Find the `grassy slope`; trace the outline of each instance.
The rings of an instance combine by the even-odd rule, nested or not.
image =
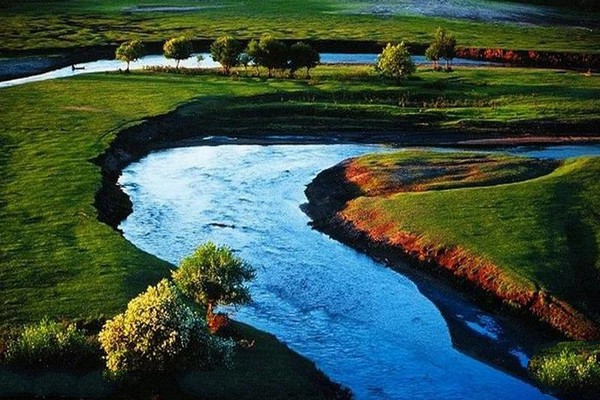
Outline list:
[[[34,321],[45,315],[78,317],[111,315],[123,308],[128,300],[167,272],[168,265],[138,250],[105,225],[97,222],[93,197],[100,184],[99,168],[88,161],[103,152],[118,130],[143,118],[172,110],[178,105],[194,99],[192,115],[206,133],[259,132],[264,129],[301,133],[313,128],[325,136],[331,129],[393,130],[397,120],[448,113],[453,118],[484,118],[493,112],[489,107],[465,107],[446,109],[401,108],[389,103],[408,90],[434,99],[441,95],[458,97],[462,87],[466,98],[495,98],[501,92],[495,112],[503,118],[536,118],[542,115],[558,119],[591,119],[597,106],[598,78],[589,79],[576,74],[557,75],[551,72],[501,70],[497,71],[467,70],[450,75],[425,73],[422,80],[411,82],[400,88],[389,88],[386,83],[349,68],[323,68],[316,82],[248,79],[235,80],[210,75],[193,77],[144,74],[121,75],[115,74],[89,75],[4,89],[0,89],[0,107],[4,123],[0,127],[0,224],[2,228],[0,246],[0,323]],[[517,82],[539,81],[542,95],[531,97],[538,89],[529,84],[520,88]],[[513,81],[512,86],[502,86],[507,81]],[[558,107],[562,104],[569,104],[565,110]]]
[[[361,197],[350,202],[343,214],[350,219],[361,219],[361,215],[369,215],[374,219],[364,222],[364,226],[388,226],[388,234],[403,231],[418,235],[427,243],[435,243],[444,248],[459,247],[493,262],[526,286],[541,288],[581,308],[589,310],[598,315],[600,260],[600,220],[597,211],[600,207],[600,158],[581,158],[567,161],[551,174],[523,182],[493,186],[395,194],[388,197]],[[400,161],[407,155],[400,153],[395,156]],[[428,162],[429,155],[422,154],[423,162]],[[492,176],[498,172],[491,170]]]
[[[400,88],[389,88],[385,82],[362,74],[360,68],[323,68],[316,82],[277,80],[264,82],[255,78],[237,81],[210,75],[193,77],[141,74],[127,76],[115,74],[91,75],[1,89],[0,106],[2,110],[0,172],[0,222],[2,229],[0,248],[0,323],[38,320],[42,316],[86,316],[111,315],[123,308],[127,300],[166,273],[169,266],[139,251],[105,225],[97,222],[93,201],[100,184],[99,168],[88,161],[103,152],[118,130],[143,118],[172,110],[179,104],[195,99],[193,113],[206,133],[255,133],[265,129],[301,133],[311,129],[323,133],[348,129],[373,130],[379,128],[393,131],[397,120],[447,113],[455,118],[484,118],[492,112],[485,107],[467,107],[443,109],[402,108],[389,103],[406,91],[419,91],[433,99],[441,95],[459,97],[461,88],[470,87],[464,98],[497,98],[496,114],[508,118],[537,118],[541,114],[558,118],[593,118],[596,102],[593,98],[600,80],[574,74],[556,75],[551,72],[527,71],[517,74],[522,86],[502,86],[515,74],[508,70],[495,71],[467,70],[450,75],[425,73],[422,80],[410,82]],[[538,85],[545,95],[532,97],[528,94]],[[565,111],[559,104],[571,104]]]
[[[461,46],[568,51],[598,52],[597,44],[600,40],[600,31],[576,28],[554,27],[540,27],[512,24],[489,24],[464,20],[410,16],[386,16],[354,15],[348,12],[353,6],[334,0],[321,1],[253,0],[208,1],[200,3],[190,0],[159,0],[61,1],[26,1],[0,0],[0,49],[8,50],[21,49],[70,48],[85,45],[106,45],[136,37],[148,41],[162,41],[174,35],[185,34],[198,38],[213,38],[226,33],[242,38],[252,38],[268,31],[281,38],[300,38],[354,40],[406,41],[425,44],[430,41],[436,28],[441,25],[456,33]],[[123,10],[138,5],[197,6],[208,7],[198,11],[162,13],[124,13]]]

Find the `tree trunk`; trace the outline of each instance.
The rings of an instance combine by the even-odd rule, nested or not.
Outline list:
[[[178,58],[176,61],[176,69],[179,69],[179,65],[180,61]]]
[[[207,324],[209,324],[209,326],[211,322],[214,318],[214,304],[211,302],[210,302],[207,304],[206,317]]]
[[[129,72],[130,68],[130,61],[127,61],[127,65],[126,72]]]

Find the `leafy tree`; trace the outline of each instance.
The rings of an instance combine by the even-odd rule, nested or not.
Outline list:
[[[190,57],[193,51],[192,42],[189,38],[182,36],[180,37],[172,38],[165,43],[163,47],[164,56],[169,59],[176,59],[176,68],[179,68],[179,64],[181,60],[184,60]]]
[[[245,53],[248,57],[250,62],[254,64],[256,71],[256,75],[259,75],[259,69],[258,71],[259,66],[264,65],[265,61],[265,54],[258,41],[253,38],[248,44]]]
[[[224,361],[230,361],[233,349],[233,343],[219,338],[213,338],[207,331],[206,324],[183,300],[182,296],[176,286],[168,280],[164,279],[155,286],[150,286],[146,291],[130,301],[125,312],[106,322],[98,337],[101,345],[106,354],[107,369],[114,372],[125,371],[160,371],[180,367],[203,368]]]
[[[252,58],[253,62],[258,66],[259,65],[267,68],[268,73],[268,77],[271,77],[273,69],[278,69],[282,70],[287,68],[288,60],[288,50],[284,43],[267,34],[262,36],[258,42],[253,40],[248,44],[247,52]]]
[[[454,35],[448,33],[441,27],[437,29],[434,39],[426,51],[426,57],[434,62],[434,68],[438,70],[438,61],[443,58],[446,62],[446,69],[449,71],[452,60],[456,55],[456,40]]]
[[[416,68],[404,43],[403,42],[397,45],[388,44],[379,55],[377,61],[375,68],[381,75],[395,79],[398,82],[414,73]]]
[[[213,60],[221,64],[223,72],[227,74],[231,71],[229,70],[240,63],[240,56],[242,52],[242,47],[239,41],[230,36],[222,36],[213,42],[210,49],[211,55]]]
[[[126,71],[129,72],[130,62],[135,61],[142,57],[144,52],[144,47],[143,43],[139,40],[133,40],[131,41],[122,43],[116,50],[116,59],[127,62],[127,66]]]
[[[432,62],[434,70],[438,70],[439,68],[440,52],[440,48],[434,43],[433,43],[426,49],[425,53],[425,57]]]
[[[230,248],[223,246],[217,246],[211,242],[207,242],[195,250],[193,254],[183,259],[178,269],[172,272],[172,276],[174,281],[184,294],[198,303],[206,307],[207,321],[211,322],[214,315],[213,310],[215,305],[245,304],[250,301],[250,293],[245,283],[255,277],[254,269],[241,259],[235,256]]]
[[[294,75],[295,71],[302,68],[306,68],[306,73],[307,77],[310,77],[310,69],[314,67],[319,64],[320,60],[320,54],[315,50],[307,43],[299,42],[291,46],[290,51],[290,64],[291,74]]]

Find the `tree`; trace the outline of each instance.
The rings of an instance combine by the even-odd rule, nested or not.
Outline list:
[[[271,77],[274,69],[283,69],[287,68],[288,60],[288,50],[284,43],[267,34],[262,36],[258,42],[253,40],[248,44],[247,52],[252,58],[253,62],[258,66],[266,67],[268,72],[268,77]]]
[[[122,43],[116,50],[116,59],[127,62],[127,66],[126,71],[129,72],[130,62],[136,61],[143,56],[144,51],[144,47],[143,43],[139,40],[133,40],[131,41]]]
[[[393,45],[390,43],[384,48],[381,54],[379,54],[375,68],[381,75],[395,79],[398,82],[414,73],[416,68],[403,42],[397,45]]]
[[[308,44],[299,42],[291,46],[290,51],[290,63],[291,75],[294,75],[295,71],[302,68],[306,68],[306,74],[309,79],[310,77],[310,69],[314,67],[319,64],[320,60],[320,54],[315,50]]]
[[[254,64],[257,77],[259,74],[259,66],[263,65],[265,62],[264,60],[265,56],[264,52],[260,45],[258,41],[253,38],[248,44],[246,49],[245,54],[247,54],[249,59],[249,63],[251,62]]]
[[[179,68],[179,64],[181,60],[184,60],[190,57],[193,51],[191,39],[182,36],[180,37],[172,38],[165,43],[163,47],[164,56],[169,59],[175,59],[177,63],[176,64],[176,68]]]
[[[218,338],[213,339],[207,330],[206,324],[184,301],[178,289],[173,283],[164,279],[155,286],[150,286],[146,291],[130,301],[125,312],[106,322],[98,337],[102,348],[106,353],[107,368],[111,371],[159,371],[173,369],[179,367],[207,367],[217,362],[230,360],[233,349],[233,344]]]
[[[213,311],[215,305],[247,304],[251,299],[249,291],[245,283],[255,277],[255,273],[252,267],[242,260],[234,255],[231,249],[225,246],[217,246],[211,242],[207,242],[195,250],[193,254],[183,259],[178,269],[171,273],[174,281],[184,294],[196,302],[206,307],[207,320],[210,324],[214,316]]]
[[[425,56],[428,60],[432,61],[434,71],[439,69],[440,49],[435,43],[431,43],[429,47],[427,48],[425,52]]]
[[[437,29],[434,39],[425,53],[428,59],[432,60],[435,69],[438,69],[438,61],[443,58],[446,62],[446,69],[449,70],[451,65],[452,60],[456,55],[456,40],[454,35],[448,33],[441,27]]]
[[[240,62],[240,56],[242,52],[242,47],[239,41],[230,36],[221,36],[211,44],[210,52],[213,60],[220,63],[224,73],[229,74],[231,68],[238,65]]]

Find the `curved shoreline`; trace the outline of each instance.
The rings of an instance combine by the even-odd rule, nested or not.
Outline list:
[[[600,336],[600,325],[574,308],[566,302],[541,290],[531,290],[519,287],[508,280],[500,268],[458,248],[440,248],[434,243],[422,242],[416,235],[406,232],[393,238],[379,237],[360,226],[360,221],[352,221],[347,219],[340,213],[345,207],[346,202],[358,196],[356,188],[346,179],[343,162],[319,174],[308,186],[305,193],[309,201],[305,210],[313,221],[313,226],[331,237],[356,249],[364,252],[393,268],[401,261],[407,261],[425,271],[442,277],[453,286],[473,294],[480,300],[490,302],[497,307],[508,310],[534,320],[571,339],[584,340],[597,340]]]

